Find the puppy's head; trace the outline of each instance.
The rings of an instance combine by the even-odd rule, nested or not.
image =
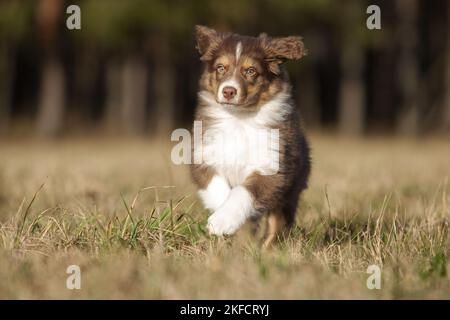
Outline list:
[[[200,89],[213,95],[216,101],[225,107],[232,107],[236,109],[245,110],[258,106],[268,101],[281,91],[286,80],[285,74],[281,68],[281,64],[287,60],[296,60],[305,55],[305,50],[300,37],[296,36],[277,38],[272,38],[262,33],[259,37],[251,37],[228,33],[221,33],[204,26],[196,26],[196,33],[197,47],[205,66],[200,82]]]

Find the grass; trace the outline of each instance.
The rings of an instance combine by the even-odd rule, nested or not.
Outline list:
[[[207,236],[204,226],[208,214],[198,202],[186,167],[173,166],[170,161],[170,144],[140,140],[101,140],[73,139],[50,143],[35,141],[0,141],[0,298],[28,299],[84,298],[191,299],[237,299],[244,298],[267,299],[359,299],[450,298],[450,191],[449,142],[438,138],[413,141],[382,138],[351,140],[315,135],[311,137],[314,163],[310,187],[304,194],[300,205],[296,227],[273,250],[261,251],[257,241],[246,228],[232,238],[220,239]],[[368,265],[378,264],[382,272],[382,286],[380,290],[369,290],[366,285]],[[81,267],[81,290],[66,289],[67,267],[73,263]]]

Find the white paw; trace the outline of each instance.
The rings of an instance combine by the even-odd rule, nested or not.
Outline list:
[[[210,234],[218,236],[229,235],[234,234],[237,230],[243,223],[239,217],[240,216],[235,215],[231,212],[227,212],[220,210],[218,210],[208,218],[207,228]]]

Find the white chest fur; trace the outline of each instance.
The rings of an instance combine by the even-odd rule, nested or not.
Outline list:
[[[196,148],[194,152],[202,154],[202,162],[215,168],[219,175],[225,178],[232,187],[242,184],[247,177],[254,172],[265,175],[275,174],[279,169],[279,152],[280,138],[278,129],[273,129],[293,108],[285,102],[288,96],[282,93],[277,95],[274,99],[263,106],[257,112],[251,113],[234,112],[228,110],[206,94],[200,95],[201,99],[208,103],[207,108],[208,115],[215,120],[211,126],[202,129],[202,145],[200,149]]]

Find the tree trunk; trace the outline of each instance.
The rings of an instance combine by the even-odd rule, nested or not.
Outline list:
[[[100,113],[101,107],[97,103],[98,83],[101,65],[100,57],[97,53],[96,47],[86,46],[78,50],[74,62],[75,67],[72,75],[73,81],[73,87],[70,101],[68,101],[68,106],[73,108],[82,119],[84,119],[85,125],[90,125],[94,121],[96,116]]]
[[[124,62],[122,72],[122,117],[125,130],[130,133],[137,134],[142,134],[145,132],[146,122],[147,90],[147,83],[148,75],[147,66],[144,59],[139,56],[129,56]]]
[[[42,73],[40,94],[38,118],[38,133],[46,137],[54,137],[61,133],[63,125],[65,109],[65,76],[63,68],[60,61],[56,58],[53,57],[48,59],[44,64]]]
[[[450,134],[450,30],[450,3],[447,2],[447,30],[446,53],[445,51],[446,59],[445,78],[444,89],[444,97],[442,107],[442,129],[446,134]]]
[[[351,28],[344,34],[344,40],[342,46],[340,58],[340,65],[341,79],[339,96],[338,125],[339,133],[344,135],[359,136],[363,134],[365,123],[365,92],[363,75],[364,61],[364,56],[362,47],[359,39],[355,36],[356,32]],[[349,25],[355,25],[359,20],[360,14],[364,12],[362,6],[357,2],[352,1],[344,4]]]
[[[153,84],[154,101],[150,115],[150,122],[154,129],[153,133],[160,134],[166,134],[174,128],[175,110],[175,79],[174,68],[169,56],[170,50],[167,37],[158,37],[156,49],[154,50],[155,58],[154,72],[153,73],[154,77],[152,82]]]
[[[447,62],[445,80],[445,94],[443,106],[442,128],[445,133],[450,134],[450,48],[448,49],[447,50]]]
[[[397,13],[399,21],[399,28],[397,31],[397,40],[400,46],[400,51],[398,57],[398,79],[401,92],[402,102],[398,115],[397,122],[397,130],[400,135],[417,135],[419,132],[419,82],[418,77],[419,71],[417,51],[417,28],[416,28],[418,9],[418,4],[417,0],[396,0]]]
[[[307,78],[301,75],[297,81],[298,99],[297,99],[300,111],[306,127],[311,128],[315,128],[319,127],[320,123],[320,104],[318,100],[318,86],[316,77],[311,77]],[[311,72],[304,72],[305,75],[315,75],[311,67]]]
[[[121,128],[121,100],[122,102],[121,93],[121,66],[119,62],[114,59],[109,59],[106,64],[106,84],[105,93],[106,91],[105,105],[104,124],[108,132],[113,132],[117,133]]]
[[[59,0],[41,0],[37,2],[36,15],[36,21],[38,28],[39,42],[45,57],[42,69],[38,116],[37,119],[37,130],[40,135],[47,137],[54,137],[60,134],[63,127],[63,123],[65,110],[65,73],[59,58],[58,41],[58,26],[61,16],[63,1]]]
[[[362,134],[364,130],[365,114],[365,97],[363,75],[363,55],[360,46],[356,43],[348,43],[343,49],[341,60],[341,69],[342,75],[340,91],[339,124],[339,133],[346,135],[358,136]]]
[[[11,51],[10,47],[7,45],[3,46],[0,46],[0,78],[2,79],[0,82],[0,135],[7,133],[9,128],[11,116],[12,93],[15,74],[15,69],[14,56]]]

